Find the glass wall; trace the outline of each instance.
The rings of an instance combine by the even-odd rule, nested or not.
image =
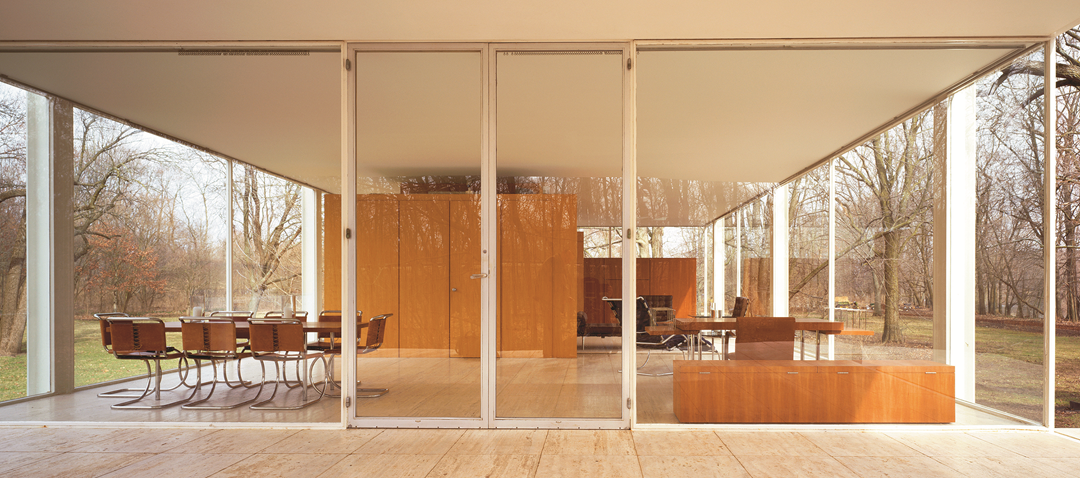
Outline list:
[[[828,271],[829,263],[829,199],[830,163],[826,163],[788,184],[788,193],[789,269],[788,276],[789,316],[828,319],[829,297]]]
[[[481,168],[482,63],[480,51],[398,52],[356,52],[356,182],[357,306],[362,316],[361,343],[373,343],[366,327],[373,317],[389,314],[380,349],[362,351],[357,363],[356,417],[481,418],[481,281],[473,275],[481,274],[480,180]],[[324,303],[329,307],[341,303],[339,234],[326,234]],[[337,218],[344,207],[340,195],[327,196],[327,218]],[[326,230],[337,230],[336,219],[330,219]]]
[[[27,322],[26,200],[27,180],[27,96],[33,94],[0,82],[0,268],[0,365],[0,402],[25,396],[27,392],[27,361],[25,333]]]
[[[1022,74],[1007,68],[978,82],[977,129],[976,319],[975,330],[976,347],[975,402],[1041,423],[1043,410],[1043,297],[1044,293],[1043,238],[1043,130],[1042,75]],[[1039,51],[1016,62],[1041,62],[1043,54]]]
[[[1056,152],[1058,180],[1056,186],[1057,194],[1057,272],[1056,377],[1056,428],[1080,428],[1080,410],[1075,410],[1071,403],[1080,402],[1080,314],[1080,244],[1080,92],[1076,87],[1061,85],[1057,91],[1057,147]],[[1080,26],[1058,37],[1059,47],[1056,61],[1060,64],[1080,64]]]
[[[252,166],[236,163],[233,169],[232,201],[233,215],[232,233],[233,247],[233,261],[231,270],[233,275],[233,301],[230,310],[250,311],[259,316],[268,311],[301,310],[305,307],[300,303],[302,282],[301,213],[301,185],[265,173]]]
[[[739,210],[740,222],[741,296],[749,299],[748,313],[752,316],[773,316],[772,283],[772,194],[770,193],[753,200]]]
[[[933,114],[927,109],[837,159],[836,166],[836,317],[852,327],[874,331],[874,338],[840,337],[837,352],[840,356],[859,356],[870,359],[930,359],[933,342],[933,315],[929,300],[933,290],[932,236],[933,222]]]
[[[605,239],[591,238],[589,244],[608,251],[586,257],[584,232],[622,226],[623,90],[622,49],[607,51],[496,51],[496,160],[498,180],[498,306],[496,330],[496,418],[621,418],[623,407],[619,323],[604,298],[621,298],[622,286],[622,237],[613,229]]]

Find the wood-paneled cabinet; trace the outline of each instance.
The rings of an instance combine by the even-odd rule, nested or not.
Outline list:
[[[392,312],[396,319],[389,324],[383,355],[480,357],[480,281],[469,277],[480,272],[480,197],[469,194],[413,194],[409,195],[362,195],[357,197],[357,305],[366,317]],[[571,195],[508,195],[498,195],[499,212],[498,315],[497,349],[502,356],[576,357],[576,315],[579,289],[578,244],[576,228],[576,198]],[[328,239],[324,247],[324,304],[340,304],[340,242]],[[327,230],[337,231],[336,218],[340,217],[340,195],[326,195]]]
[[[926,361],[674,361],[673,407],[678,420],[687,423],[949,423],[955,421],[954,370],[952,366]]]

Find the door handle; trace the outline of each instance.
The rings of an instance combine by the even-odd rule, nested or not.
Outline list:
[[[489,274],[483,273],[479,273],[481,274],[472,274],[469,279],[480,279],[487,278]]]

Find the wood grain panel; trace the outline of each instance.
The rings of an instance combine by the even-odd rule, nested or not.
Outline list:
[[[947,423],[955,421],[954,374],[951,367],[927,361],[889,361],[871,362],[825,361],[675,361],[674,410],[679,421],[693,423]]]
[[[552,262],[553,249],[551,212],[547,197],[526,195],[500,195],[499,200],[499,272],[500,300],[498,323],[499,348],[503,357],[536,357],[551,356]]]
[[[324,269],[323,284],[323,306],[329,310],[340,309],[341,305],[341,236],[337,233],[340,229],[341,213],[341,196],[328,194],[324,196],[323,244],[323,252],[322,256]]]
[[[394,197],[359,195],[357,199],[357,308],[362,311],[364,322],[375,316],[388,313],[396,314],[387,321],[383,348],[372,356],[396,356],[400,344],[399,283],[399,201]]]
[[[550,332],[550,356],[561,358],[573,358],[577,356],[576,324],[576,315],[578,308],[578,256],[577,205],[576,195],[553,195],[548,197],[552,214],[552,309]]]
[[[400,344],[402,356],[448,356],[449,345],[449,202],[421,195],[405,196],[400,203],[400,265]]]
[[[481,273],[481,245],[480,204],[478,196],[470,195],[457,200],[450,200],[450,306],[450,357],[479,357],[481,348],[481,280],[469,278],[473,274]]]
[[[649,272],[650,290],[649,295],[672,295],[672,306],[675,310],[676,317],[688,317],[697,314],[697,262],[695,258],[657,258],[649,260]]]

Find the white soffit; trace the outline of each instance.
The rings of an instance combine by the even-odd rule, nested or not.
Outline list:
[[[182,56],[175,52],[97,52],[93,53],[0,53],[0,75],[174,137],[261,167],[269,171],[323,188],[336,191],[340,186],[340,93],[339,79],[340,57],[339,53],[313,52],[305,56],[232,55],[228,56]]]
[[[645,51],[638,54],[638,175],[666,179],[729,182],[779,182],[927,100],[990,63],[1012,53],[1014,49],[869,49],[861,50],[787,50]]]

